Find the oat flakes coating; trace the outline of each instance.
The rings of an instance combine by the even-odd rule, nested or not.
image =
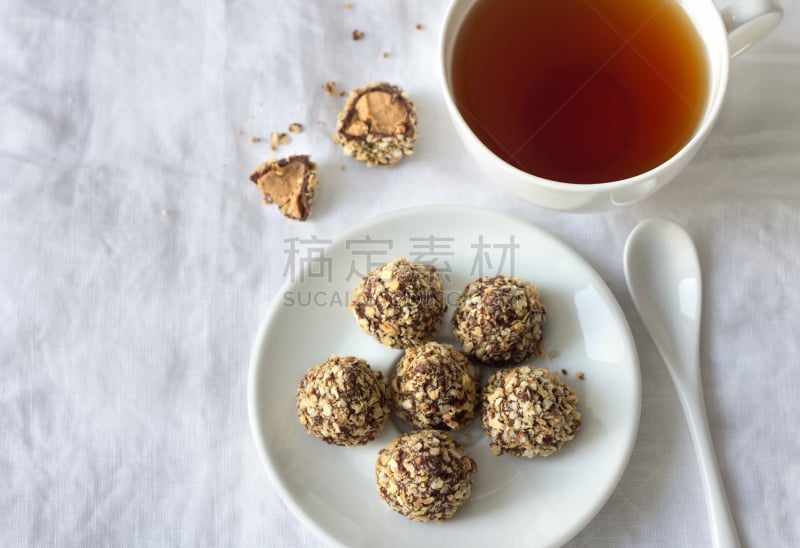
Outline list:
[[[487,365],[498,367],[516,365],[528,357],[542,355],[542,327],[546,317],[546,310],[540,299],[537,287],[521,278],[501,276],[494,277],[482,277],[468,284],[457,299],[455,312],[451,320],[451,327],[465,354],[476,358]]]
[[[353,298],[348,306],[353,312],[362,330],[371,335],[383,344],[393,348],[406,348],[419,345],[432,339],[438,331],[447,307],[441,280],[434,266],[413,263],[401,258],[392,261],[368,273],[354,291]]]
[[[395,411],[399,417],[411,423],[418,428],[457,429],[464,427],[477,415],[480,405],[481,384],[480,373],[477,367],[451,345],[434,342],[429,342],[421,346],[408,348],[394,371],[390,384]]]
[[[331,356],[324,362],[308,370],[300,381],[297,391],[296,407],[299,421],[309,433],[329,444],[344,446],[362,445],[374,439],[381,431],[390,415],[390,393],[387,381],[381,372],[373,369],[363,360],[353,357]]]
[[[439,430],[425,429],[401,435],[379,452],[375,467],[376,478],[379,495],[392,509],[414,521],[443,521],[453,516],[470,498],[472,483],[478,466],[448,433]]]
[[[490,378],[482,396],[482,423],[484,431],[490,438],[490,447],[497,456],[505,453],[523,457],[548,456],[561,449],[564,443],[573,439],[581,424],[581,414],[578,410],[578,399],[574,391],[560,380],[557,374],[546,369],[523,366],[508,370],[498,370]]]
[[[417,136],[417,118],[414,103],[400,87],[384,82],[374,82],[362,88],[358,88],[352,91],[343,110],[337,117],[337,129],[332,139],[341,146],[344,153],[371,166],[389,166],[397,163],[406,155],[412,154]]]

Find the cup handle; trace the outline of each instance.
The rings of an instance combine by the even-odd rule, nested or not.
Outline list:
[[[737,56],[767,36],[779,23],[783,17],[783,9],[777,0],[739,0],[721,10],[722,18],[728,33],[729,49],[732,58]]]

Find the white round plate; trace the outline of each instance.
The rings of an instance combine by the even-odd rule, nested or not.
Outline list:
[[[256,338],[250,362],[248,404],[253,436],[269,475],[287,505],[309,529],[331,545],[360,546],[559,546],[574,536],[595,516],[619,482],[632,450],[639,422],[641,389],[638,359],[629,326],[611,291],[588,263],[560,240],[532,224],[497,212],[463,207],[439,206],[398,211],[353,229],[328,245],[310,239],[293,241],[296,262],[302,266],[276,296]],[[378,451],[398,435],[403,426],[390,419],[379,438],[361,447],[330,446],[307,434],[295,415],[296,388],[305,371],[333,354],[360,356],[388,377],[401,352],[382,346],[360,330],[346,304],[365,271],[397,256],[435,265],[442,276],[450,306],[438,340],[453,343],[448,321],[458,292],[470,281],[482,275],[510,274],[537,284],[548,313],[544,329],[545,356],[532,363],[556,371],[578,392],[582,429],[559,453],[546,458],[525,459],[492,454],[478,422],[456,436],[479,466],[470,501],[445,523],[417,523],[395,513],[380,499],[375,485],[374,464]]]

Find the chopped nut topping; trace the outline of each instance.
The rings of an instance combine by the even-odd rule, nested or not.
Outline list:
[[[443,428],[458,429],[464,427],[476,416],[480,403],[480,374],[477,367],[451,345],[434,342],[429,342],[424,345],[407,349],[404,356],[398,364],[390,382],[395,410],[399,417],[410,422],[417,428]]]
[[[364,32],[357,30],[353,30],[352,35],[352,39],[356,41],[363,39],[365,35]]]
[[[362,445],[374,439],[379,434],[390,414],[388,384],[380,371],[372,369],[366,361],[353,357],[332,356],[324,362],[307,371],[298,385],[296,403],[298,419],[309,433],[329,444],[344,446]]]
[[[499,276],[493,278],[483,277],[468,284],[457,299],[455,312],[451,320],[451,327],[456,338],[462,345],[462,351],[488,365],[501,367],[516,364],[533,355],[540,356],[544,353],[541,345],[543,324],[546,316],[546,310],[539,297],[538,289],[532,284],[518,278]]]
[[[354,291],[353,298],[349,305],[363,331],[371,335],[384,345],[395,348],[406,348],[419,345],[433,338],[438,331],[447,307],[440,277],[433,266],[410,262],[401,258],[392,261],[368,273]]]
[[[305,221],[311,213],[311,209],[317,192],[318,182],[315,163],[311,162],[308,155],[296,155],[283,159],[267,162],[258,167],[250,176],[250,180],[256,184],[263,195],[265,204],[276,204],[284,216],[291,219]]]
[[[412,154],[417,135],[416,123],[417,119],[414,104],[402,89],[384,82],[378,82],[352,91],[344,108],[337,118],[337,130],[333,138],[343,149],[344,153],[372,166],[387,166],[395,164],[406,155]]]
[[[400,436],[379,452],[375,466],[376,481],[379,495],[393,510],[414,521],[443,521],[453,516],[470,498],[472,485],[477,469],[476,463],[448,433],[428,428]]]
[[[506,453],[523,457],[548,456],[561,449],[564,443],[573,439],[581,424],[581,414],[578,410],[578,401],[575,391],[562,382],[556,374],[542,368],[534,369],[527,366],[506,370],[499,370],[490,377],[482,399],[482,421],[484,432],[491,438],[490,447],[497,456]]]

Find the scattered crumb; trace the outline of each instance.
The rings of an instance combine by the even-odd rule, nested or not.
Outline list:
[[[318,120],[315,122],[318,127],[325,127],[325,122],[320,120]]]
[[[288,126],[288,128],[289,132],[294,133],[300,133],[303,131],[303,127],[301,124],[297,123],[293,123]]]
[[[357,30],[353,30],[352,35],[352,39],[356,41],[363,39],[365,35],[364,32]]]
[[[343,6],[344,9],[347,10],[352,9],[353,6],[352,3],[345,3]]]
[[[336,92],[336,82],[332,81],[325,83],[323,87],[327,95],[334,95]]]
[[[385,58],[384,59],[389,57],[389,53],[385,51],[384,50],[381,54],[381,58]]]
[[[165,217],[167,217],[169,215],[169,211],[166,209],[162,209],[160,212],[161,215]]]
[[[558,351],[549,351],[548,353],[547,351],[547,355],[550,359],[554,359],[557,358],[559,354]]]
[[[576,373],[576,377],[580,380],[584,380],[585,378],[585,374],[581,371],[580,371]]]
[[[262,138],[257,136],[251,136],[248,140],[252,143],[257,143],[262,141]]]
[[[417,29],[415,30],[422,31],[424,29],[423,25],[420,23],[418,23],[415,28]]]
[[[239,136],[243,136],[244,134],[244,132],[240,127],[237,131]]]
[[[562,374],[566,376],[568,373],[568,371],[566,369],[562,368],[561,371]]]
[[[278,145],[288,144],[291,140],[287,133],[282,133],[272,132],[270,142],[271,140],[271,150],[276,152]]]
[[[346,166],[344,164],[340,164],[339,167],[339,168],[341,171],[345,171],[346,170]]]
[[[344,97],[347,96],[347,92],[345,91],[341,91],[339,94],[340,97]]]

